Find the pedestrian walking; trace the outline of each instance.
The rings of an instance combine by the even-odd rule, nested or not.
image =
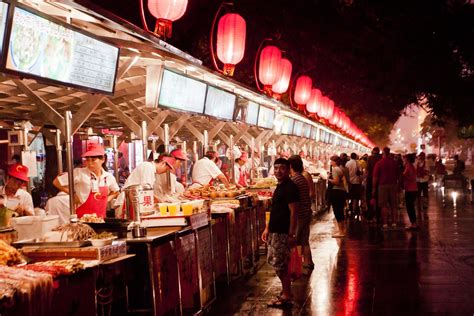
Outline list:
[[[314,265],[311,254],[311,250],[309,242],[311,215],[312,217],[311,203],[310,190],[307,179],[302,175],[303,169],[303,162],[300,156],[294,155],[289,158],[291,180],[297,185],[299,192],[299,204],[297,214],[296,245],[301,248],[301,252],[303,259],[302,265],[305,274],[309,274],[314,269]]]
[[[377,192],[372,190],[373,174],[374,168],[377,162],[381,159],[380,150],[378,147],[374,147],[370,155],[367,159],[366,180],[366,192],[367,210],[367,214],[366,216],[368,221],[372,222],[376,220],[379,224],[381,221],[381,213],[380,209],[377,204]],[[372,200],[375,203],[371,203]],[[372,193],[375,192],[375,195]]]
[[[384,230],[388,228],[388,220],[389,216],[392,227],[396,227],[398,207],[397,197],[398,191],[399,168],[397,163],[390,154],[390,148],[386,147],[383,150],[383,155],[381,160],[375,164],[372,187],[372,195],[375,195],[376,191],[378,194],[378,205],[381,209],[382,213],[382,222]]]
[[[429,193],[429,171],[426,164],[425,158],[425,154],[426,153],[422,152],[418,155],[418,159],[416,163],[416,177],[418,192],[418,209],[420,216],[422,213],[424,218],[428,218],[427,214]]]
[[[268,306],[277,307],[282,307],[291,304],[291,283],[290,276],[288,272],[288,265],[290,257],[290,247],[295,246],[297,215],[299,200],[299,193],[298,188],[294,182],[289,178],[290,170],[290,164],[288,160],[283,158],[277,158],[274,164],[274,174],[278,181],[278,183],[273,195],[272,204],[269,221],[262,235],[262,240],[267,243],[268,248],[267,257],[268,263],[274,268],[276,273],[282,284],[282,294],[277,297],[268,304]]]
[[[343,172],[340,167],[341,165],[341,159],[337,156],[333,156],[330,158],[331,168],[331,173],[329,177],[328,181],[331,185],[330,202],[334,213],[338,228],[338,232],[332,236],[335,238],[341,238],[345,236],[345,224],[344,207],[345,205],[347,192],[344,183],[346,181]]]
[[[356,153],[351,153],[350,158],[351,158],[346,164],[346,168],[348,169],[350,182],[349,189],[349,197],[350,201],[349,208],[351,215],[357,217],[360,215],[360,202],[362,194],[362,172],[358,162],[358,158]]]
[[[416,179],[416,170],[414,165],[415,161],[415,154],[407,154],[404,158],[403,184],[405,192],[405,203],[407,211],[411,225],[406,228],[409,229],[417,229],[418,227],[416,215],[415,203],[417,196],[418,191]]]

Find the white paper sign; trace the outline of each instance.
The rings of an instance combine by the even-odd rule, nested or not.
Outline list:
[[[29,170],[28,177],[36,177],[38,172],[37,169],[36,152],[34,151],[22,151],[22,164],[26,166]]]

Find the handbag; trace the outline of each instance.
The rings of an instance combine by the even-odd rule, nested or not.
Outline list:
[[[297,279],[301,277],[302,271],[302,258],[297,249],[297,247],[293,247],[290,251],[290,260],[289,264],[288,269],[289,274],[292,279]]]

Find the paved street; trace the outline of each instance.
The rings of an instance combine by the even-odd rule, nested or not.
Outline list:
[[[293,308],[281,309],[269,308],[265,305],[280,292],[280,285],[272,269],[266,264],[252,277],[240,280],[227,290],[218,292],[220,297],[211,311],[211,315],[414,315],[427,314],[474,315],[474,211],[472,206],[458,201],[455,209],[450,200],[443,209],[440,192],[431,194],[428,218],[423,220],[419,231],[412,232],[401,229],[409,222],[405,209],[400,210],[402,223],[398,229],[384,232],[375,227],[371,227],[364,221],[349,220],[348,236],[342,241],[331,237],[334,227],[332,214],[326,213],[313,222],[310,239],[316,268],[310,277],[305,277],[293,283],[295,302]]]

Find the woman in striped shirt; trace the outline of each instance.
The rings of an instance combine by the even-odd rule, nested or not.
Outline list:
[[[309,243],[310,225],[312,213],[311,206],[310,187],[307,179],[302,175],[303,169],[303,163],[301,157],[297,155],[294,155],[289,158],[290,166],[290,176],[293,182],[295,183],[299,190],[300,200],[297,216],[296,244],[301,247],[301,250],[303,258],[303,268],[305,268],[305,273],[308,273],[314,269],[314,265],[311,254],[311,249]]]

